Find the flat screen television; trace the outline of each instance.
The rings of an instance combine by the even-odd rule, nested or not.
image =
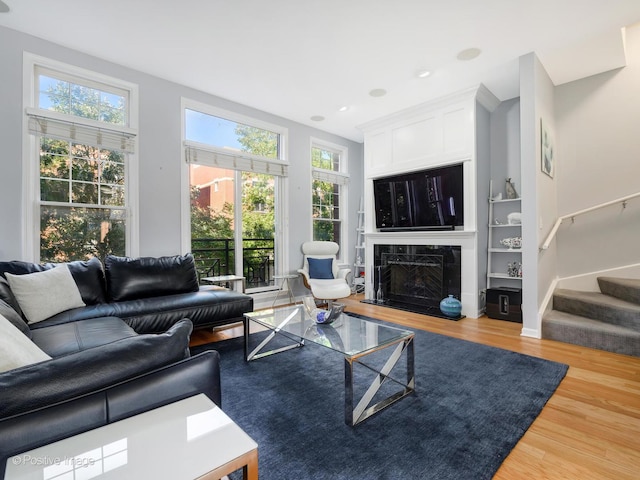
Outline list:
[[[373,181],[376,218],[376,227],[381,231],[408,230],[448,230],[464,226],[463,191],[463,164],[456,164],[442,167],[375,179]]]

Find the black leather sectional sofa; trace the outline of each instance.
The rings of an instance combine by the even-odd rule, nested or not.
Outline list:
[[[103,264],[97,257],[87,261],[74,261],[67,264],[86,306],[65,311],[40,322],[29,325],[33,330],[82,320],[112,316],[120,318],[137,333],[161,333],[183,318],[189,318],[195,328],[211,327],[241,321],[243,314],[253,309],[253,297],[232,291],[217,289],[211,286],[199,286],[193,257],[189,254],[179,256],[131,258],[107,255]],[[0,262],[0,298],[21,314],[19,305],[6,280],[6,273],[20,275],[43,271],[54,268],[54,264],[42,265],[18,261]]]
[[[218,356],[216,352],[207,352],[190,358],[188,346],[192,329],[237,322],[253,308],[253,298],[245,294],[198,285],[193,257],[188,255],[154,258],[106,257],[104,264],[98,259],[66,263],[86,306],[63,311],[37,323],[28,323],[6,279],[6,273],[22,275],[54,268],[53,264],[41,265],[17,261],[0,262],[0,312],[52,359],[0,373],[0,472],[11,455],[199,393],[205,393],[220,406],[221,400]]]

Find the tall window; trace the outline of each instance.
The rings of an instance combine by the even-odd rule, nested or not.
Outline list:
[[[312,174],[312,206],[313,228],[313,239],[323,241],[333,241],[342,246],[343,240],[344,224],[343,219],[345,215],[346,199],[346,192],[349,176],[342,171],[346,168],[346,149],[336,145],[330,145],[317,142],[313,142],[311,150]]]
[[[185,143],[189,172],[191,203],[191,247],[201,275],[212,276],[235,274],[245,276],[249,291],[272,288],[273,276],[279,268],[276,231],[281,230],[277,213],[278,195],[282,179],[287,176],[287,164],[284,160],[285,129],[201,105],[194,105],[194,108],[185,108]]]
[[[130,184],[129,165],[135,144],[135,131],[129,127],[130,119],[131,92],[127,89],[35,64],[34,73],[34,106],[27,109],[29,132],[36,137],[35,147],[38,164],[38,179],[37,196],[39,220],[39,261],[59,262],[86,259],[94,256],[103,257],[107,254],[128,255],[130,205],[127,188]]]

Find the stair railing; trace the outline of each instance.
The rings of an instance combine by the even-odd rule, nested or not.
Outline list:
[[[626,208],[628,200],[638,197],[640,197],[640,192],[626,196],[618,199],[602,203],[598,205],[581,210],[559,217],[548,235],[545,241],[540,248],[542,250],[548,249],[560,226],[565,220],[570,219],[574,222],[575,217],[616,204],[622,204],[623,208]]]

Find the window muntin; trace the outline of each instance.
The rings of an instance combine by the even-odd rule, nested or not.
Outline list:
[[[322,241],[333,241],[341,245],[343,240],[343,222],[344,198],[348,176],[343,173],[345,150],[318,144],[313,144],[311,150],[312,180],[312,210],[313,240]]]
[[[30,133],[37,136],[38,173],[39,229],[39,261],[59,262],[84,259],[94,256],[104,257],[108,253],[123,256],[128,253],[130,207],[127,194],[130,152],[134,143],[135,131],[129,128],[130,110],[130,91],[125,89],[35,65],[34,98],[36,109],[26,109],[30,120]]]
[[[61,202],[77,204],[101,206],[125,206],[125,189],[126,155],[121,152],[41,136],[40,157],[40,200],[44,202]]]
[[[340,186],[334,183],[317,180],[313,180],[312,187],[313,235],[313,240],[326,241],[333,241],[340,244],[341,238],[340,191]]]
[[[323,148],[319,146],[314,146],[312,149],[312,167],[319,169],[337,172],[341,172],[341,163],[342,151],[334,151],[327,148]]]
[[[128,95],[126,91],[79,79],[75,81],[68,80],[68,76],[45,69],[37,69],[37,107],[44,110],[48,110],[106,123],[124,126],[128,124]]]

